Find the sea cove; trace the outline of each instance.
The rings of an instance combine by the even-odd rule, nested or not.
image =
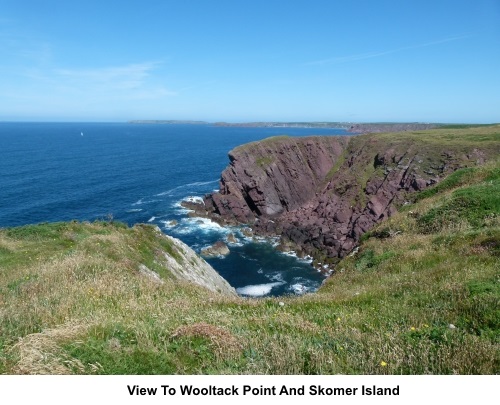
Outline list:
[[[209,263],[244,296],[299,294],[316,290],[325,278],[305,260],[299,260],[291,254],[278,253],[271,243],[246,237],[239,227],[223,227],[204,218],[190,217],[189,212],[180,205],[183,200],[201,197],[217,188],[221,172],[228,163],[227,152],[239,145],[273,136],[285,134],[293,136],[346,134],[346,130],[327,128],[270,128],[224,127],[207,124],[176,124],[160,125],[117,123],[0,123],[0,143],[3,154],[0,164],[0,188],[2,195],[0,202],[0,227],[20,226],[27,224],[73,220],[92,221],[98,219],[123,221],[128,224],[143,223],[158,225],[164,233],[181,239],[197,252],[218,240],[226,240],[230,233],[237,238],[229,244],[230,254],[223,258],[208,258]]]

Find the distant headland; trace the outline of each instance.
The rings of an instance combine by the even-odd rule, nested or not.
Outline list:
[[[204,121],[190,120],[130,120],[126,123],[133,124],[182,124],[201,125],[205,125],[210,123]]]
[[[368,123],[346,122],[286,122],[272,121],[268,122],[264,121],[231,123],[222,121],[216,122],[211,122],[199,120],[131,120],[127,122],[131,124],[193,125],[211,125],[219,127],[237,127],[260,128],[319,128],[324,129],[333,128],[337,129],[341,128],[351,133],[359,134],[366,133],[378,133],[397,132],[427,130],[440,128],[453,129],[458,129],[472,127],[494,125],[494,124],[473,125],[467,124],[432,123],[410,122],[378,122]]]

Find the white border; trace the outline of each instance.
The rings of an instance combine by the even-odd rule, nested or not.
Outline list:
[[[190,404],[194,401],[202,401],[203,405],[246,404],[259,405],[310,400],[316,404],[420,404],[451,403],[475,403],[482,401],[489,403],[498,396],[496,386],[500,381],[499,376],[180,376],[0,376],[0,397],[5,404],[49,404],[53,405],[82,404],[90,405],[109,404]],[[188,384],[201,388],[210,385],[220,387],[238,387],[239,396],[181,396],[179,386]],[[276,392],[284,385],[297,388],[304,386],[304,395],[297,396],[273,395],[243,395],[243,388],[246,384],[255,388],[276,386]],[[358,388],[356,395],[311,396],[308,388],[312,385],[333,388]],[[362,385],[389,388],[399,387],[399,395],[383,396],[361,396]],[[157,394],[152,396],[129,395],[127,385],[157,388]],[[177,393],[173,396],[163,396],[162,384],[176,388]]]

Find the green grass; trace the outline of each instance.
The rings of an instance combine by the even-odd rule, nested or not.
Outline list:
[[[467,129],[471,128],[486,127],[497,126],[500,124],[444,124],[446,125],[442,125],[438,128],[443,129]]]
[[[273,162],[273,158],[268,156],[264,157],[260,157],[256,159],[256,163],[260,168],[264,168],[268,166]]]
[[[453,192],[449,198],[440,205],[431,209],[420,217],[417,222],[420,228],[423,232],[432,232],[440,230],[446,227],[450,227],[455,224],[466,223],[473,227],[477,228],[486,226],[488,222],[493,220],[500,215],[500,179],[495,179],[479,184],[459,189]]]

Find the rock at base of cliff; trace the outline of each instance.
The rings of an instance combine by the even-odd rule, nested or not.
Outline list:
[[[200,253],[202,256],[209,257],[224,256],[229,255],[230,251],[226,244],[222,241],[217,241],[217,242],[213,244],[214,245],[202,249]]]
[[[245,227],[246,228],[242,228],[241,231],[244,236],[248,238],[252,238],[254,236],[253,232],[251,228]]]

